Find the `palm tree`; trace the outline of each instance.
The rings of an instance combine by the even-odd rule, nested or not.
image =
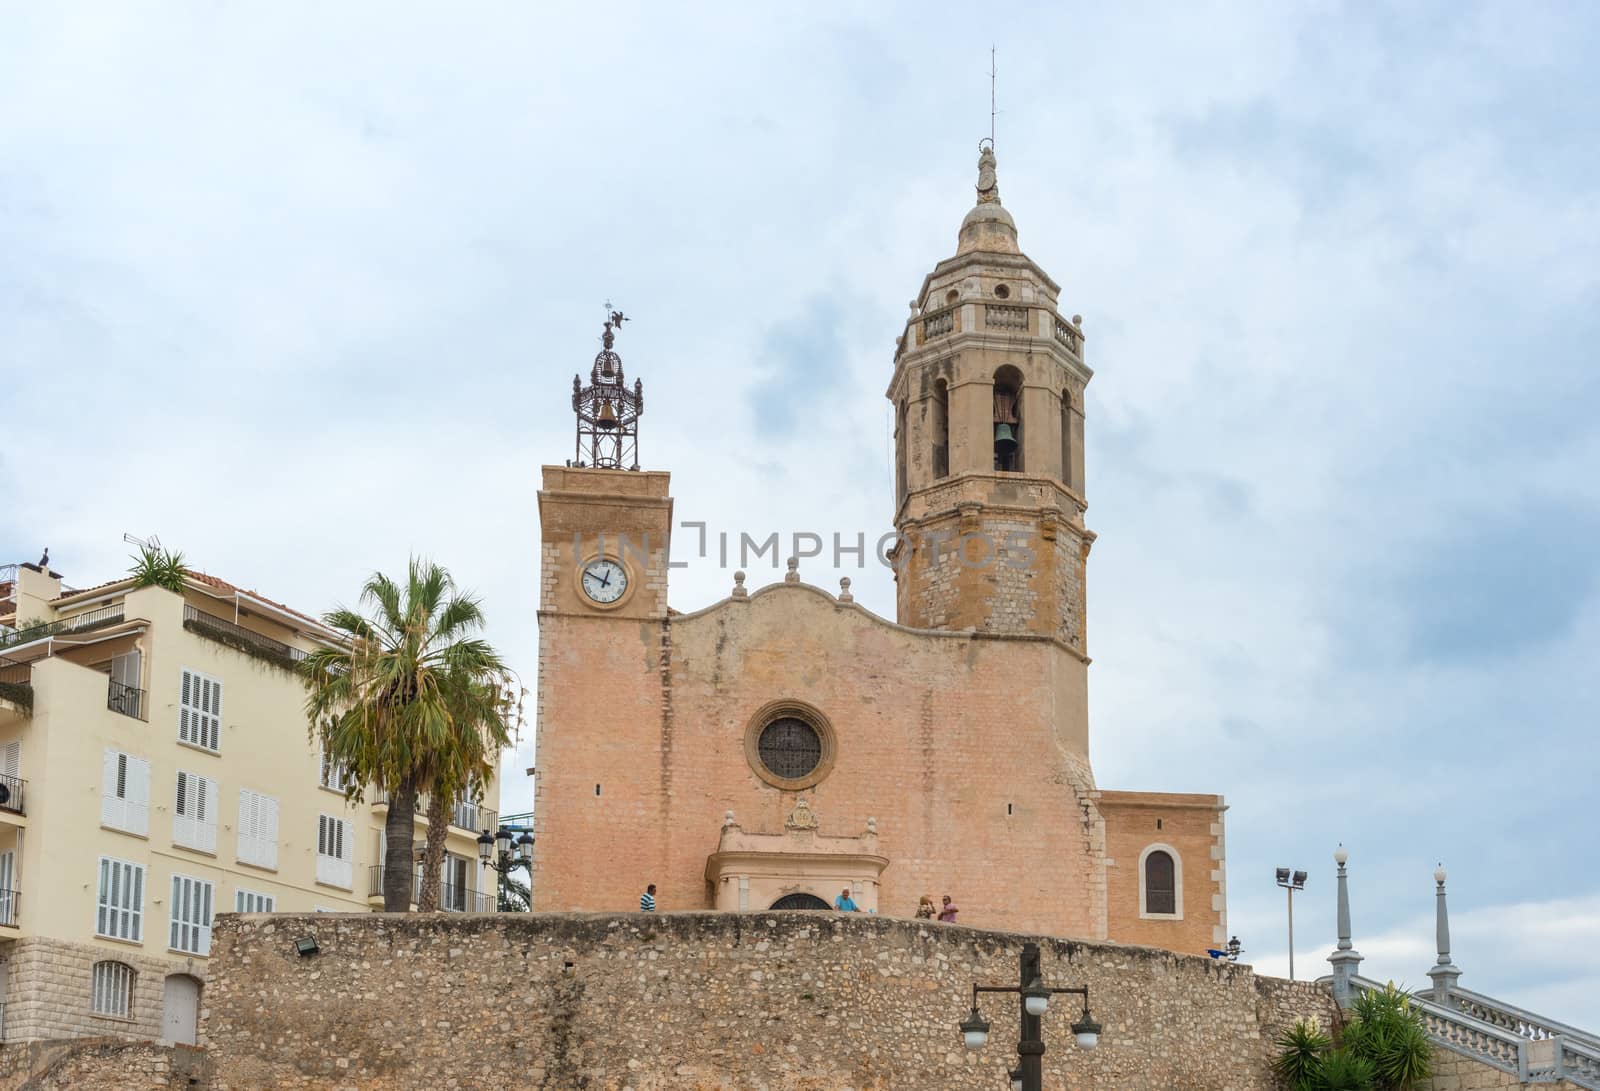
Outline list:
[[[426,778],[430,795],[427,811],[428,825],[423,859],[422,888],[417,897],[418,911],[436,910],[440,891],[439,875],[445,853],[446,836],[457,796],[476,795],[493,775],[500,750],[510,744],[509,719],[512,707],[501,679],[472,681],[455,689],[459,694],[448,745],[435,750]]]
[[[474,635],[483,627],[483,615],[476,597],[458,591],[446,569],[412,557],[405,587],[376,572],[362,588],[359,602],[366,614],[342,607],[324,615],[324,624],[344,635],[346,647],[318,649],[303,662],[309,734],[320,741],[330,759],[343,763],[349,774],[348,798],[360,801],[368,784],[388,796],[382,885],[385,911],[405,912],[412,902],[412,826],[419,793],[429,790],[442,771],[455,767],[462,735],[482,730],[495,745],[505,738],[504,720],[498,721],[498,731],[484,718],[478,692],[504,674],[505,668],[494,648]]]

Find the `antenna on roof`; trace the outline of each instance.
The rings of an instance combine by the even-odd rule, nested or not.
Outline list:
[[[131,533],[124,533],[123,538],[124,543],[134,544],[142,549],[160,550],[161,546],[159,538],[156,534],[151,534],[147,540]]]

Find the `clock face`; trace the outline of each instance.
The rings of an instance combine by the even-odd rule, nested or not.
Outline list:
[[[619,600],[627,586],[626,570],[616,561],[602,558],[590,562],[584,566],[581,576],[581,585],[584,592],[591,600],[601,604],[610,604]]]

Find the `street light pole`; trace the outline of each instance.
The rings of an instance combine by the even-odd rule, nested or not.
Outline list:
[[[1297,891],[1303,891],[1307,875],[1306,871],[1296,870],[1291,873],[1291,868],[1280,867],[1275,869],[1277,885],[1286,889],[1288,901],[1289,974],[1291,982],[1295,979],[1294,970],[1293,907],[1293,894]]]
[[[1019,962],[1019,984],[1015,986],[982,986],[974,983],[970,1015],[958,1026],[969,1049],[981,1049],[987,1042],[989,1026],[978,1011],[978,993],[1014,993],[1019,995],[1020,1039],[1017,1047],[1019,1066],[1009,1074],[1012,1091],[1042,1091],[1042,1057],[1045,1051],[1042,1035],[1041,1017],[1047,1012],[1051,995],[1069,994],[1081,996],[1083,1002],[1082,1015],[1070,1027],[1079,1046],[1087,1050],[1095,1049],[1102,1026],[1092,1018],[1089,1007],[1089,991],[1087,986],[1056,988],[1042,984],[1040,950],[1037,944],[1028,943],[1023,946]]]

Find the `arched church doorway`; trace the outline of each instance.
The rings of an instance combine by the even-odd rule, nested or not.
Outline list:
[[[164,987],[163,1037],[178,1043],[192,1045],[196,1044],[196,1034],[201,984],[196,978],[182,973],[166,976]]]
[[[783,897],[774,902],[769,909],[774,911],[785,910],[827,910],[831,908],[825,901],[813,895],[804,893],[795,893]]]

